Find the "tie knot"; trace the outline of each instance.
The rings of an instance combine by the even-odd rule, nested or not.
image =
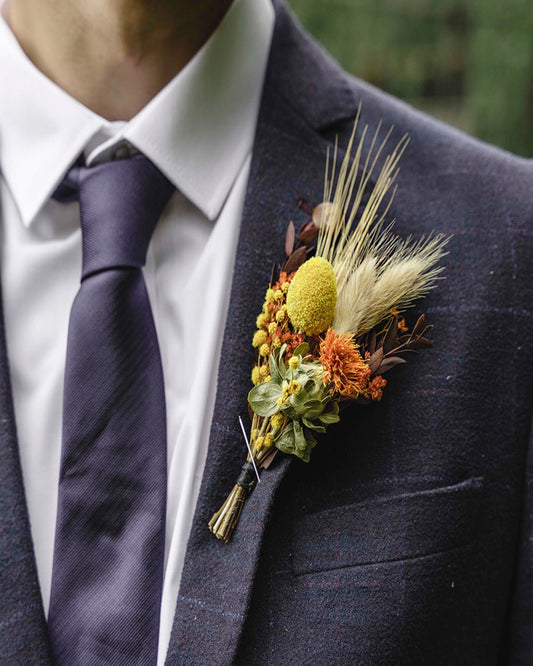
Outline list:
[[[63,202],[79,199],[82,234],[82,246],[83,262],[82,279],[102,270],[123,267],[142,267],[145,263],[148,244],[159,218],[167,204],[174,189],[169,180],[143,155],[138,154],[133,157],[89,167],[76,165],[71,168],[54,194],[54,198]]]

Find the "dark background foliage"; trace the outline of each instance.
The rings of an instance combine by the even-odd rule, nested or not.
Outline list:
[[[533,13],[530,0],[411,0],[289,0],[290,5],[305,26],[347,70],[359,77],[407,101],[417,107],[484,140],[524,156],[533,156]]]

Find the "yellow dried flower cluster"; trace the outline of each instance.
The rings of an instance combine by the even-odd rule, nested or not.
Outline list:
[[[287,311],[286,298],[293,275],[281,272],[278,281],[267,289],[261,313],[256,320],[257,329],[254,334],[252,343],[258,352],[258,360],[252,372],[252,382],[256,385],[271,379],[269,373],[269,357],[273,350],[280,349],[283,344],[287,345],[288,354],[302,342],[302,336],[292,331],[289,325],[289,319]]]
[[[270,431],[264,435],[260,435],[256,437],[253,441],[253,446],[255,453],[258,453],[264,449],[269,449],[272,445],[274,440],[274,436]]]

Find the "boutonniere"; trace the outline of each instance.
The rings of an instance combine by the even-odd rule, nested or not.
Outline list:
[[[397,365],[405,363],[407,354],[432,346],[426,335],[430,327],[422,314],[410,330],[401,313],[435,286],[442,270],[439,266],[447,239],[441,235],[433,235],[417,240],[399,238],[385,221],[394,193],[393,187],[400,158],[408,142],[405,136],[388,156],[384,151],[391,132],[380,142],[378,128],[364,157],[366,127],[358,144],[354,145],[357,121],[344,158],[336,173],[336,149],[330,164],[329,154],[326,163],[324,201],[312,211],[312,219],[296,233],[293,223],[289,223],[285,241],[286,258],[280,269],[274,268],[252,342],[257,352],[248,399],[251,427],[248,431],[240,420],[248,451],[248,457],[232,490],[222,506],[209,523],[210,530],[220,539],[227,542],[236,526],[245,500],[278,452],[294,455],[307,463],[321,434],[341,419],[341,409],[352,404],[369,404],[380,400],[387,383],[383,375]],[[370,178],[379,160],[383,160],[375,184],[370,188]]]

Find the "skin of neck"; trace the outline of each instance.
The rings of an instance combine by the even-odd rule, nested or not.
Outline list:
[[[233,0],[8,0],[3,8],[3,15],[25,53],[41,72],[85,106],[108,120],[129,120],[145,106],[187,63],[202,46],[220,22]]]

